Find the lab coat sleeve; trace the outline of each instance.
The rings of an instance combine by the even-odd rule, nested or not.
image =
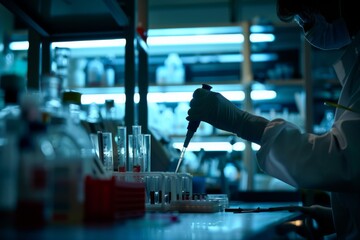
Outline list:
[[[295,125],[286,121],[279,119],[272,120],[267,126],[264,132],[261,142],[261,147],[257,153],[257,158],[259,166],[264,172],[285,182],[297,188],[314,189],[337,192],[341,192],[360,191],[360,118],[354,113],[349,113],[345,120],[335,122],[334,127],[327,134],[319,135],[304,133]]]

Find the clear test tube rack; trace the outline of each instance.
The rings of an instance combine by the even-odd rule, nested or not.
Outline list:
[[[191,200],[193,195],[192,188],[192,175],[185,173],[163,172],[113,172],[113,175],[117,181],[134,182],[143,183],[145,187],[145,207],[147,211],[162,211],[177,210],[172,208],[172,203],[175,202]]]

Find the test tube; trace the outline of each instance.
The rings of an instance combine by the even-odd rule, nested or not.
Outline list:
[[[142,150],[143,140],[143,136],[141,133],[141,126],[137,125],[133,125],[135,126],[132,126],[132,130],[133,134],[130,134],[128,137],[129,157],[129,168],[134,172],[141,172],[144,170],[144,166]]]
[[[126,126],[118,126],[117,129],[117,142],[118,162],[118,171],[121,172],[126,172],[127,170],[127,131]]]
[[[158,204],[162,202],[162,193],[160,180],[159,176],[151,176],[150,180],[149,189],[150,204]]]
[[[100,157],[99,152],[99,147],[98,134],[94,133],[90,133],[90,138],[92,143],[93,149],[95,153],[98,157]]]
[[[190,179],[188,177],[184,176],[182,176],[181,179],[181,188],[182,200],[189,200],[191,196],[190,195]]]
[[[103,162],[105,170],[105,171],[112,172],[113,172],[114,167],[113,160],[113,156],[112,133],[110,132],[103,132],[102,134],[103,156]]]
[[[146,176],[145,179],[145,193],[146,191],[145,198],[146,198],[145,201],[147,203],[151,203],[152,199],[151,200],[152,182],[152,176]]]
[[[134,135],[130,134],[128,136],[128,167],[128,171],[133,172],[134,160],[134,152],[133,147],[134,149],[134,143],[133,136]]]
[[[172,183],[171,185],[172,180],[171,176],[167,175],[165,175],[164,178],[164,201],[166,204],[170,204],[171,202],[171,201]]]
[[[151,134],[143,134],[143,140],[142,138],[143,143],[142,146],[143,162],[144,168],[144,172],[151,172]]]
[[[140,133],[140,135],[136,135],[130,134],[128,137],[129,158],[129,171],[136,172],[143,172],[144,170],[144,160],[142,152],[143,137]]]
[[[139,125],[133,125],[132,128],[132,135],[140,135],[141,133],[141,126]]]

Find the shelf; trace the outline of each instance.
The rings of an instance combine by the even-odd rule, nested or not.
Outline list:
[[[90,1],[86,0],[69,1],[57,0],[30,0],[26,1],[20,0],[0,0],[0,3],[6,7],[34,29],[41,36],[51,38],[53,42],[57,40],[78,39],[87,39],[112,38],[124,36],[124,29],[128,24],[128,18],[118,1],[112,0],[94,0]]]
[[[51,43],[55,42],[89,40],[99,40],[125,38],[127,41],[124,51],[124,58],[126,69],[124,76],[124,91],[128,100],[125,104],[125,125],[130,128],[136,122],[143,126],[144,132],[147,132],[147,106],[143,96],[147,94],[148,75],[147,46],[143,40],[143,36],[138,36],[140,24],[146,34],[147,30],[147,0],[142,0],[140,5],[137,0],[78,0],[74,1],[58,0],[30,0],[26,1],[22,0],[0,0],[0,3],[27,25],[29,46],[28,50],[27,89],[40,89],[40,80],[44,74],[49,74],[52,70],[52,55]],[[139,90],[140,100],[138,109],[135,109],[134,99],[133,98],[136,86]]]
[[[274,86],[287,86],[291,87],[292,86],[299,87],[303,87],[305,83],[303,79],[272,79],[270,80],[266,80],[264,83],[264,84]]]

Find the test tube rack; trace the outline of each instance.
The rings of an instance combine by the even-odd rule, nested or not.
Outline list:
[[[143,183],[145,187],[145,206],[147,211],[167,211],[171,210],[171,203],[175,201],[183,201],[192,199],[192,175],[185,173],[163,172],[113,172],[113,176],[117,181],[124,182],[130,182]]]
[[[167,212],[167,211],[186,212],[201,212],[206,213],[223,211],[228,205],[228,199],[226,194],[217,194],[193,193],[192,185],[193,183],[193,176],[187,173],[163,172],[113,172],[113,176],[117,181],[124,182],[142,183],[145,188],[145,207],[146,211]]]

